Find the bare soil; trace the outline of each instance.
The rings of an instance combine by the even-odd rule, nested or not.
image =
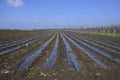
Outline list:
[[[51,68],[47,69],[44,67],[45,62],[48,61],[49,56],[50,56],[52,51],[55,44],[56,37],[52,40],[48,46],[43,50],[41,55],[30,65],[28,69],[24,70],[20,70],[17,68],[18,64],[28,56],[31,54],[32,54],[37,50],[47,41],[54,35],[52,33],[51,35],[32,44],[31,44],[28,46],[17,50],[3,55],[0,55],[0,80],[120,80],[120,63],[118,63],[107,58],[97,53],[89,48],[84,46],[76,41],[78,44],[87,49],[91,51],[94,55],[98,57],[105,63],[113,67],[109,69],[104,69],[102,68],[98,65],[85,53],[81,50],[79,49],[72,43],[67,39],[65,38],[67,40],[71,47],[74,55],[76,56],[76,58],[80,65],[80,71],[76,71],[75,69],[70,66],[66,52],[65,44],[59,34],[59,38],[58,51],[56,58],[56,59],[53,66]],[[51,31],[47,31],[41,31],[33,32],[29,31],[17,32],[0,32],[2,36],[0,36],[0,43],[4,43],[13,41],[28,37],[33,37],[42,34],[47,33],[51,33]],[[105,41],[111,43],[112,45],[116,45],[116,43],[118,47],[120,44],[120,38],[109,37],[93,35],[81,34],[74,33],[70,32],[74,35],[84,36],[88,38],[101,41]],[[99,48],[96,46],[90,44],[90,45],[95,47],[115,57],[120,58],[120,56],[119,54],[115,55],[115,54],[105,50],[106,49]],[[53,31],[55,32],[54,34],[60,33],[60,31]],[[68,32],[64,32],[62,33],[66,33]],[[7,35],[9,36],[4,36]]]

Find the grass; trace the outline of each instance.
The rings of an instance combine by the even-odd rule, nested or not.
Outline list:
[[[107,36],[120,37],[120,33],[115,33],[117,34],[112,33],[108,33],[104,32],[105,33],[101,32],[92,33],[94,32],[89,32],[86,34],[91,34],[100,35]]]
[[[116,37],[120,37],[120,33],[115,33],[115,34],[111,32],[107,33],[109,32],[90,32],[77,30],[73,30],[72,32],[76,32],[82,34],[91,34],[98,35],[109,36]]]

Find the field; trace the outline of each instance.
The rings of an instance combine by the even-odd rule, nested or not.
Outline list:
[[[87,34],[82,34],[69,31],[61,30],[40,30],[38,31],[0,31],[0,80],[120,80],[120,37],[105,36],[101,35]]]

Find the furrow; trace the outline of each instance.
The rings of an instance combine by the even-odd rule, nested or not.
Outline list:
[[[48,61],[44,64],[45,68],[51,68],[53,65],[57,55],[58,51],[59,38],[59,35],[57,34],[55,45],[49,58]]]
[[[94,61],[103,68],[106,69],[111,67],[109,66],[101,61],[101,60],[88,50],[84,48],[77,43],[73,40],[67,36],[65,35],[64,35],[68,40],[74,44],[74,45],[85,53]]]
[[[79,36],[75,36],[74,34],[74,38],[75,37],[87,42],[88,43],[92,44],[96,46],[104,49],[114,53],[120,54],[120,52],[117,51],[113,49],[111,49],[105,46],[99,45],[101,44],[96,44],[96,43],[88,40],[80,37]]]
[[[76,61],[76,57],[77,56],[73,55],[72,50],[69,44],[60,32],[60,35],[64,43],[66,48],[66,52],[68,57],[69,63],[75,70],[79,71],[80,70],[80,66],[77,60]]]
[[[0,49],[2,49],[14,46],[28,41],[33,40],[30,38],[19,42],[18,42],[5,46],[1,47]]]
[[[119,50],[120,52],[120,47],[118,46],[112,45],[104,42],[98,41],[91,39],[90,39],[86,37],[82,36],[82,38],[86,38],[87,40],[91,40],[92,41],[100,44],[104,46],[106,46],[110,48]]]
[[[37,51],[30,55],[24,60],[19,63],[17,67],[18,69],[23,70],[27,69],[30,65],[31,63],[35,61],[38,56],[42,54],[42,52],[48,45],[55,37],[55,35],[51,38],[38,49]]]
[[[110,60],[120,63],[120,59],[118,58],[114,58],[114,57],[110,55],[105,52],[104,52],[99,49],[88,44],[72,36],[70,37],[74,39],[83,45],[93,50],[101,55],[102,55],[108,58],[108,59],[112,59]]]
[[[20,45],[16,47],[6,50],[2,52],[0,52],[0,56],[1,55],[14,51],[23,47],[28,47],[26,46],[31,44],[35,42],[48,36],[47,34],[46,36],[42,36],[39,38],[32,41],[28,42],[25,44]],[[26,45],[26,44],[27,44],[28,45]]]
[[[44,35],[38,36],[33,38],[27,38],[28,39],[22,40],[22,41],[19,41],[12,44],[10,44],[2,47],[0,47],[0,49],[4,49],[5,48],[11,47],[16,45],[21,44],[36,39]],[[45,35],[45,34],[44,34]]]
[[[99,42],[100,44],[104,44],[106,46],[114,48],[120,50],[120,47],[116,46],[114,46],[105,42]]]
[[[6,46],[10,45],[11,44],[17,43],[18,42],[23,41],[27,39],[30,39],[28,38],[23,38],[25,39],[21,39],[19,40],[6,43],[0,45],[0,48]]]

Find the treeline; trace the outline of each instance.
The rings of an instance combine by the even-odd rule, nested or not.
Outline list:
[[[20,31],[22,30],[16,29],[0,29],[0,31]]]
[[[107,32],[112,33],[113,32],[120,33],[120,25],[114,25],[110,26],[105,26],[99,27],[87,28],[85,30],[89,31],[102,32]]]
[[[79,27],[65,28],[63,29],[68,30],[76,31],[87,32],[106,32],[111,33],[115,32],[116,33],[120,33],[120,25],[111,25],[109,26],[104,26],[90,27],[85,27],[83,26]]]
[[[39,31],[50,30],[48,29],[30,29],[32,30],[26,29],[0,29],[0,31]]]
[[[120,25],[112,25],[108,26],[96,27],[88,27],[90,28],[86,27],[82,27],[84,26],[75,28],[67,29],[63,29],[66,31],[70,31],[79,33],[88,34],[93,34],[100,35],[113,36],[120,36]]]

